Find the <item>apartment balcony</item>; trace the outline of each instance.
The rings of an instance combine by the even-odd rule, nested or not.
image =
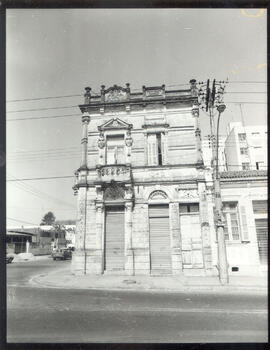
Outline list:
[[[112,181],[120,183],[130,183],[131,181],[131,167],[130,165],[120,164],[114,164],[112,165],[100,165],[96,167],[97,179],[97,183],[109,183]]]

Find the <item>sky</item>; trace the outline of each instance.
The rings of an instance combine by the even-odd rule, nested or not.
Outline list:
[[[106,86],[130,84],[131,92],[144,86],[166,85],[166,89],[174,89],[194,78],[200,82],[208,79],[228,80],[224,99],[226,109],[222,116],[220,134],[225,135],[228,122],[241,120],[247,125],[265,125],[267,121],[266,10],[260,9],[51,9],[8,9],[6,17],[6,72],[7,120],[6,124],[7,140],[7,179],[16,181],[7,181],[7,227],[38,225],[45,213],[52,210],[58,220],[76,219],[76,201],[72,189],[74,178],[70,178],[18,181],[18,179],[66,176],[73,176],[80,163],[81,120],[78,105],[82,103],[84,88],[89,85],[94,93],[98,93],[102,84]],[[209,116],[201,110],[200,121],[203,137],[209,133]],[[240,101],[242,109],[240,114]]]

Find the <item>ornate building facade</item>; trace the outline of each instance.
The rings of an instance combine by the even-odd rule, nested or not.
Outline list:
[[[74,273],[102,274],[107,273],[140,274],[189,274],[212,275],[211,227],[213,227],[213,214],[211,188],[212,182],[207,180],[202,160],[198,100],[195,80],[191,80],[189,89],[183,90],[166,90],[164,85],[156,87],[143,87],[142,91],[132,93],[128,83],[125,88],[116,85],[107,89],[102,85],[99,96],[91,96],[91,88],[86,88],[84,105],[80,105],[83,126],[82,149],[82,163],[76,174],[76,183],[74,187],[78,197],[78,217],[76,239],[76,252],[73,257],[72,268]]]
[[[76,172],[75,193],[78,199],[78,212],[75,249],[72,261],[72,273],[77,274],[95,274],[160,275],[164,274],[209,276],[218,274],[217,244],[213,214],[213,186],[211,169],[204,166],[202,157],[198,98],[195,80],[191,80],[188,89],[176,90],[167,90],[165,86],[147,87],[143,86],[141,91],[131,92],[129,84],[124,87],[115,86],[109,88],[101,87],[100,95],[92,95],[90,87],[85,89],[84,104],[79,106],[82,113],[82,153],[81,166]],[[253,232],[253,246],[242,240],[244,229],[241,218],[239,230],[238,249],[255,253],[255,237]],[[232,253],[233,248],[229,247],[230,256],[237,256],[237,252]],[[245,272],[249,264],[247,259]],[[223,190],[224,194],[230,190]],[[233,230],[230,223],[229,230]],[[239,259],[241,267],[241,255]]]

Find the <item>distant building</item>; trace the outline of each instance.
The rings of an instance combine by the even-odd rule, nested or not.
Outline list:
[[[26,252],[26,243],[27,241],[30,243],[30,247],[35,238],[35,234],[22,230],[14,228],[10,228],[6,233],[6,249],[7,253],[13,253],[17,254]]]
[[[225,142],[225,151],[227,166],[227,171],[246,170],[267,170],[267,156],[268,152],[267,143],[267,126],[260,125],[249,126],[245,126],[240,122],[233,122],[228,124],[227,133],[228,135]]]
[[[60,246],[66,246],[65,230],[56,230],[55,226],[47,225],[41,225],[39,226],[31,226],[11,227],[7,228],[6,240],[7,242],[7,248],[10,252],[17,253],[26,252],[26,241],[28,240],[30,244],[30,252],[35,255],[50,254],[51,250],[52,243],[56,242]]]

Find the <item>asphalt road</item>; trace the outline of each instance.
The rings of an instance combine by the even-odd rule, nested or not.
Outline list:
[[[70,261],[54,261],[50,259],[41,261],[7,264],[7,342],[35,342],[66,343],[105,342],[158,343],[162,342],[171,343],[202,342],[267,342],[267,296],[261,295],[241,294],[227,294],[172,292],[167,293],[120,291],[106,291],[50,288],[39,287],[29,284],[29,279],[35,275],[45,273],[52,270],[62,264],[70,264]]]

